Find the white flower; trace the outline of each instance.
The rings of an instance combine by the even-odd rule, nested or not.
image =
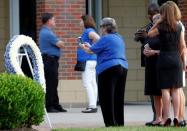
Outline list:
[[[5,66],[6,68],[9,73],[14,73],[22,75],[24,75],[24,74],[20,66],[19,60],[20,50],[21,47],[25,48],[32,61],[33,67],[33,79],[40,83],[45,91],[46,87],[45,79],[44,74],[44,67],[42,58],[41,53],[38,47],[34,41],[30,37],[23,35],[16,35],[10,40],[6,47],[5,55]]]

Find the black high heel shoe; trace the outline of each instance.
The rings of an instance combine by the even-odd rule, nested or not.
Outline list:
[[[186,126],[186,122],[187,121],[183,120],[179,122],[179,127],[185,127]]]
[[[159,126],[166,127],[170,126],[171,124],[171,118],[167,118],[167,119],[163,125],[161,122]]]
[[[160,126],[161,122],[161,121],[157,122],[154,123],[154,121],[151,126]]]
[[[183,126],[185,127],[187,123],[186,124],[186,120],[183,120]]]
[[[166,127],[171,125],[171,118],[168,118],[164,124],[165,128]]]
[[[174,127],[179,127],[179,122],[177,118],[174,118],[173,123],[174,123]]]

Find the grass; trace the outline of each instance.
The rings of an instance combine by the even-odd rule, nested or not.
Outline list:
[[[153,127],[137,126],[126,126],[124,127],[118,127],[102,128],[71,128],[57,129],[52,130],[54,131],[187,131],[187,128],[183,128],[167,127]]]

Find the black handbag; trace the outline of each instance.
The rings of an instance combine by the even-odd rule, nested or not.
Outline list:
[[[74,68],[75,71],[85,71],[86,63],[86,61],[77,61],[77,62]]]

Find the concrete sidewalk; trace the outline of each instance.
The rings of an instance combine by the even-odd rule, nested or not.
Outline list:
[[[68,112],[66,113],[49,113],[49,115],[53,128],[93,128],[104,127],[103,119],[102,116],[101,111],[99,106],[98,110],[99,109],[97,113],[81,113],[81,110],[84,108],[67,108]],[[144,125],[145,122],[152,120],[152,115],[151,105],[125,105],[124,108],[124,113],[125,125]],[[49,131],[50,129],[48,125],[45,120],[45,122],[43,123],[39,126],[32,127],[40,131]],[[173,114],[173,112],[170,113]]]

